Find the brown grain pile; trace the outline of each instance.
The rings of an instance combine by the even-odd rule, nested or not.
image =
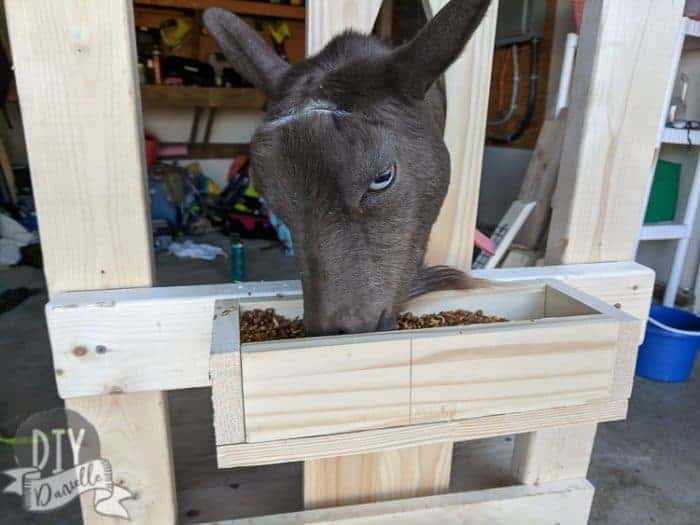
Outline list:
[[[487,324],[505,322],[508,320],[506,319],[494,316],[489,316],[485,314],[480,310],[473,312],[462,310],[457,310],[453,311],[444,311],[436,314],[432,314],[417,316],[412,313],[405,313],[400,316],[398,322],[399,330],[410,330],[443,327],[449,327],[478,324]]]
[[[264,341],[300,338],[305,337],[305,329],[302,320],[298,319],[291,320],[282,316],[276,314],[275,309],[258,310],[246,311],[241,315],[240,324],[240,333],[241,343],[263,342]]]
[[[306,334],[302,319],[297,318],[292,320],[276,314],[275,309],[255,310],[244,312],[240,320],[240,335],[242,343],[248,343],[287,339],[303,338]],[[499,317],[486,315],[481,310],[474,312],[462,310],[455,310],[426,315],[417,316],[410,312],[402,314],[398,320],[398,330],[408,330],[477,324],[485,324],[505,322],[508,320]]]

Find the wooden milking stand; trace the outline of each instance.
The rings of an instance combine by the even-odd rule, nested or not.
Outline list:
[[[213,385],[219,465],[225,467],[304,460],[304,501],[308,510],[296,515],[257,518],[248,523],[391,523],[587,523],[594,488],[585,480],[598,422],[625,419],[641,329],[651,299],[653,272],[632,262],[666,87],[685,1],[681,0],[587,0],[547,257],[548,267],[482,272],[483,277],[514,283],[498,292],[437,295],[415,306],[416,310],[470,304],[510,315],[505,326],[413,334],[378,335],[252,348],[237,343],[237,312],[253,299],[297,309],[298,282],[153,289],[153,265],[131,0],[5,0],[40,226],[45,268],[51,299],[47,313],[58,386],[67,406],[82,413],[100,432],[102,457],[108,458],[119,478],[138,498],[127,503],[134,524],[176,523],[177,514],[166,391]],[[431,239],[428,261],[468,268],[471,261],[497,10],[496,1],[462,57],[447,74],[449,112],[446,136],[454,164],[450,192]],[[517,433],[512,465],[516,487],[448,495],[453,442]],[[308,0],[308,50],[312,54],[343,28],[372,29],[381,0]],[[274,363],[321,351],[328,357],[276,377]],[[95,513],[90,495],[82,504],[86,524],[113,522]],[[229,301],[233,325],[211,317],[221,301]],[[365,392],[374,390],[375,406],[360,405]],[[447,0],[428,0],[425,6],[435,13]],[[277,397],[284,408],[276,411],[265,400]]]

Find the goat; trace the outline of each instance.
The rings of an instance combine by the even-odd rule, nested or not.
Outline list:
[[[424,268],[424,260],[429,234],[446,196],[450,179],[450,157],[443,137],[446,114],[446,101],[440,75],[457,59],[485,15],[491,0],[451,0],[409,43],[394,49],[369,35],[348,31],[334,38],[321,52],[294,66],[284,62],[251,27],[229,11],[217,8],[208,9],[203,17],[207,28],[237,72],[268,96],[268,111],[251,142],[252,180],[276,214],[290,227],[302,275],[305,325],[310,335],[328,335],[396,329],[397,315],[408,298],[431,291],[468,287],[471,281],[463,272],[445,267]]]

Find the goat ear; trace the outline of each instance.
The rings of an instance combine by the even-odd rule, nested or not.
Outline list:
[[[230,12],[220,8],[210,8],[205,11],[203,18],[207,29],[238,73],[259,89],[270,95],[274,92],[278,81],[281,76],[289,66],[267,43],[255,30],[237,16]]]
[[[460,55],[483,19],[492,0],[452,0],[433,17],[412,41],[397,49],[392,55],[392,65],[398,70],[404,90],[417,97],[423,97],[431,86]]]

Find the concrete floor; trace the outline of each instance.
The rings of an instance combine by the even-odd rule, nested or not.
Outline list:
[[[615,525],[654,523],[669,525],[700,525],[700,374],[697,366],[693,380],[685,384],[669,385],[637,379],[628,421],[600,425],[589,478],[596,488],[591,524]],[[301,465],[296,464],[218,471],[215,466],[209,394],[207,388],[170,393],[170,402],[180,519],[184,523],[197,523],[231,518],[301,510]],[[56,394],[43,310],[47,298],[41,271],[20,267],[0,271],[0,289],[27,286],[43,290],[13,310],[0,316],[0,433],[11,437],[21,422],[33,413],[62,405]],[[513,484],[508,472],[513,440],[507,437],[456,445],[451,490],[460,491]],[[228,261],[220,259],[212,263],[177,259],[161,253],[157,258],[157,279],[160,286],[225,282],[229,277]],[[248,278],[274,280],[294,278],[296,274],[294,261],[266,242],[249,242],[247,250]],[[75,504],[50,515],[30,515],[22,511],[19,496],[0,494],[0,525],[29,524],[81,524],[79,508]],[[0,471],[14,467],[11,449],[0,443]],[[207,240],[215,243],[224,241],[214,236]],[[5,478],[0,478],[0,488],[4,488]]]

